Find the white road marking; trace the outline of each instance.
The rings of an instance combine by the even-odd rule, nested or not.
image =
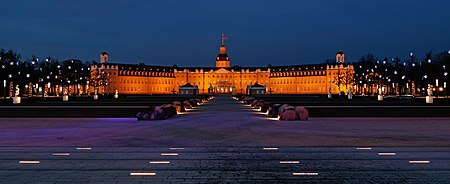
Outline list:
[[[320,174],[316,172],[308,172],[306,173],[293,173],[294,176],[316,176]]]
[[[140,172],[142,173],[137,172],[135,173],[130,173],[130,176],[155,176],[156,174],[157,173],[149,172]]]
[[[170,161],[150,161],[149,164],[170,164]]]
[[[71,154],[69,153],[52,153],[53,156],[68,156]]]
[[[430,162],[431,161],[421,160],[417,160],[415,161],[409,161],[410,164],[429,164]]]
[[[297,161],[281,161],[278,163],[283,164],[298,164],[301,162]]]
[[[273,147],[269,147],[267,148],[263,148],[263,150],[274,151],[274,150],[278,150],[278,148]]]
[[[178,156],[178,153],[161,153],[161,156]]]
[[[397,154],[395,153],[381,153],[381,152],[377,154],[380,156],[394,156]]]
[[[40,161],[34,160],[23,160],[18,162],[21,164],[40,164]]]

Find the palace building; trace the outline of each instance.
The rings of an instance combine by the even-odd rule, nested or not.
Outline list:
[[[106,85],[99,85],[99,93],[103,91],[110,94],[114,94],[117,90],[119,94],[140,95],[163,94],[184,94],[179,92],[179,86],[191,85],[197,89],[199,94],[216,93],[245,94],[248,87],[256,84],[266,87],[266,94],[329,94],[327,93],[337,94],[341,91],[347,93],[353,86],[353,76],[354,70],[352,65],[348,65],[344,63],[344,53],[340,50],[336,55],[336,63],[332,64],[320,64],[298,65],[257,67],[245,67],[235,66],[231,67],[231,61],[224,43],[225,36],[222,36],[222,44],[217,55],[215,67],[188,67],[166,66],[155,66],[143,64],[129,64],[113,63],[109,62],[109,54],[105,52],[100,54],[100,64],[91,66],[91,71],[98,71],[105,74]],[[91,80],[98,76],[91,75]]]

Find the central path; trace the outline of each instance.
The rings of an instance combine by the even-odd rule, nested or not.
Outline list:
[[[213,99],[196,108],[191,114],[189,118],[201,118],[204,116],[210,117],[211,115],[220,116],[218,119],[222,122],[224,121],[237,120],[238,117],[244,117],[249,118],[253,114],[249,107],[243,104],[238,101],[234,100],[228,95],[216,95]]]

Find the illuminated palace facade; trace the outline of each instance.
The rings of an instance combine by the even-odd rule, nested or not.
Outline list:
[[[141,64],[130,64],[110,63],[108,53],[104,52],[100,54],[100,64],[91,66],[91,71],[96,69],[107,74],[107,85],[102,89],[103,85],[99,87],[99,92],[104,91],[105,93],[114,94],[117,90],[119,94],[139,95],[162,94],[178,94],[178,87],[189,84],[197,86],[200,94],[206,94],[209,92],[217,93],[244,94],[248,86],[257,83],[266,87],[266,93],[277,94],[328,94],[329,90],[332,94],[337,94],[341,91],[347,92],[353,85],[353,79],[344,83],[344,76],[354,72],[353,66],[344,64],[344,55],[341,51],[336,54],[336,63],[330,64],[293,65],[285,66],[251,67],[243,67],[237,66],[231,67],[230,58],[227,53],[226,47],[222,42],[219,52],[216,58],[216,67],[194,67],[160,66],[153,66]]]

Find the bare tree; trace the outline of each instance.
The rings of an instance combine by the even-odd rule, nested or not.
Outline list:
[[[98,87],[102,86],[102,95],[104,94],[105,88],[108,84],[107,79],[108,81],[109,74],[106,73],[98,68],[91,70],[91,75],[90,84],[93,88],[94,86],[95,94],[97,94],[98,88]]]

